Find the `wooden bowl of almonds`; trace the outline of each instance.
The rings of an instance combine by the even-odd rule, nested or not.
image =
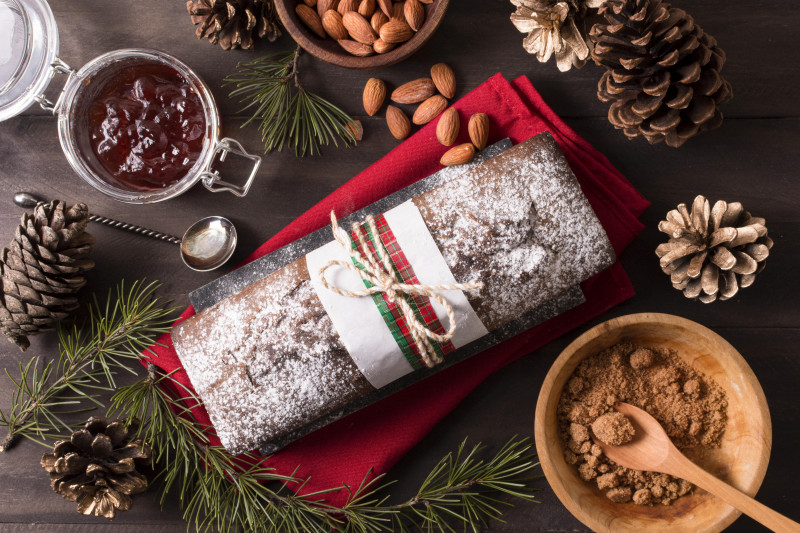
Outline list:
[[[358,69],[375,69],[395,64],[406,59],[420,49],[431,37],[441,23],[449,4],[449,0],[405,0],[401,1],[381,0],[275,0],[275,6],[280,19],[287,31],[298,44],[310,54],[329,63],[342,67]]]
[[[540,463],[550,486],[564,505],[583,523],[596,532],[632,532],[655,531],[715,533],[727,528],[740,514],[735,508],[683,480],[660,474],[623,469],[605,457],[593,439],[616,445],[623,443],[608,441],[625,435],[613,405],[618,401],[634,404],[657,418],[679,449],[699,466],[750,496],[755,495],[765,476],[771,447],[771,424],[765,396],[753,372],[737,350],[716,333],[692,321],[672,315],[647,313],[618,317],[594,327],[576,339],[559,356],[545,378],[536,406],[535,439]]]

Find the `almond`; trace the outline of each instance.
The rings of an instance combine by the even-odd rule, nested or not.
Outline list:
[[[373,44],[374,51],[381,55],[390,51],[396,47],[396,45],[392,43],[387,43],[381,39],[379,37]]]
[[[337,10],[342,16],[347,12],[353,11],[357,11],[358,7],[358,0],[339,0]]]
[[[370,24],[374,32],[377,34],[379,33],[380,29],[390,19],[380,10],[376,10],[373,14],[371,18]]]
[[[405,139],[411,133],[411,124],[404,112],[395,106],[390,105],[387,107],[386,118],[387,124],[392,135],[399,140]]]
[[[420,78],[404,84],[394,90],[391,95],[391,100],[398,103],[405,104],[412,104],[422,102],[435,94],[435,87],[431,78]]]
[[[437,63],[431,69],[431,77],[437,89],[444,97],[449,99],[454,97],[456,92],[456,82],[453,70],[446,63]]]
[[[472,142],[479,151],[486,147],[488,141],[489,127],[489,117],[484,113],[476,113],[470,119],[468,125],[468,132]]]
[[[296,13],[306,26],[319,36],[325,38],[326,36],[321,20],[316,11],[304,3],[300,3],[295,8]]]
[[[361,3],[359,4],[358,11],[359,14],[368,19],[372,16],[376,9],[375,0],[361,0]]]
[[[343,39],[338,41],[339,45],[344,49],[351,54],[356,56],[363,57],[373,55],[374,51],[372,47],[368,45],[352,40],[347,39]]]
[[[339,0],[318,0],[317,7],[318,14],[322,18],[325,12],[329,10],[335,10],[338,6]]]
[[[445,153],[440,160],[440,163],[445,166],[452,166],[464,164],[469,162],[474,158],[475,152],[475,147],[470,143],[465,143],[452,148]]]
[[[406,22],[394,19],[390,19],[390,21],[383,25],[380,30],[380,38],[388,43],[398,44],[409,40],[414,34],[414,32]]]
[[[370,78],[365,85],[363,93],[363,105],[365,110],[369,116],[372,116],[379,111],[385,99],[387,91],[385,83],[381,80],[376,78]]]
[[[411,28],[415,32],[419,30],[425,21],[425,10],[422,4],[417,0],[405,0],[404,9],[404,14],[406,22]]]
[[[352,123],[348,123],[346,127],[353,135],[354,139],[357,141],[361,141],[363,138],[363,126],[360,120],[354,120]]]
[[[304,3],[310,7],[312,7],[312,8],[317,6],[317,0],[303,0]]]
[[[427,124],[443,112],[447,107],[447,100],[440,95],[435,95],[422,102],[415,112],[412,118],[413,123],[419,125]]]
[[[368,21],[356,11],[348,11],[342,16],[343,24],[349,33],[352,39],[371,46],[375,41],[376,37]]]
[[[391,17],[392,11],[392,4],[391,0],[377,0],[378,5],[383,12],[388,16],[386,17]]]
[[[401,2],[395,2],[392,6],[392,11],[390,17],[390,19],[403,21],[406,22],[404,14],[404,2],[400,1]]]
[[[440,118],[436,130],[436,136],[440,143],[445,146],[450,146],[455,143],[459,133],[460,127],[460,121],[458,113],[456,109],[452,107],[444,112]]]
[[[322,17],[322,24],[325,30],[330,37],[336,40],[346,39],[350,36],[343,24],[341,15],[336,10],[327,10]]]
[[[424,4],[432,4],[434,0],[419,0]]]

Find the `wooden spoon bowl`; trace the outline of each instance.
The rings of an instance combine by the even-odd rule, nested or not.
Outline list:
[[[295,11],[298,0],[275,0],[276,11],[283,25],[291,37],[308,53],[324,61],[341,67],[357,69],[375,69],[392,65],[403,61],[419,50],[432,36],[441,24],[449,4],[450,0],[435,0],[429,4],[423,4],[426,12],[426,18],[424,23],[411,39],[384,54],[377,54],[366,57],[357,57],[347,52],[332,38],[321,38],[312,31],[300,20]]]
[[[549,484],[557,496],[576,518],[597,532],[628,532],[659,531],[703,533],[717,533],[730,525],[741,513],[700,488],[668,505],[645,506],[615,503],[609,500],[595,486],[580,479],[576,468],[566,463],[558,428],[557,407],[563,388],[575,369],[582,360],[620,342],[628,342],[671,349],[687,364],[711,378],[726,391],[728,403],[728,424],[720,448],[705,450],[701,456],[693,455],[693,459],[706,470],[750,496],[755,495],[766,473],[772,439],[770,418],[764,394],[754,374],[743,358],[728,342],[712,331],[690,320],[666,314],[645,313],[625,316],[610,320],[591,329],[572,342],[561,354],[548,372],[538,398],[535,423],[535,439],[540,462]]]

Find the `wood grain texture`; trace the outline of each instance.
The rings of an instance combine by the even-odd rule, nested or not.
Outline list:
[[[58,145],[55,119],[32,107],[23,116],[0,124],[0,229],[0,243],[9,242],[22,212],[11,204],[11,194],[20,189],[87,203],[95,212],[179,235],[195,220],[216,213],[235,221],[241,240],[233,265],[312,205],[396,146],[381,116],[363,116],[360,93],[367,78],[378,75],[392,88],[428,73],[432,64],[445,61],[455,69],[459,98],[500,70],[508,80],[525,73],[557,113],[610,159],[654,205],[641,218],[647,229],[621,257],[639,295],[592,323],[628,313],[656,311],[684,316],[716,330],[744,356],[763,386],[772,416],[773,448],[769,469],[757,499],[796,520],[800,517],[794,480],[800,476],[796,445],[800,440],[797,384],[800,380],[800,280],[796,274],[800,255],[800,179],[800,100],[796,96],[800,75],[800,48],[796,44],[796,28],[800,20],[800,2],[774,0],[767,5],[719,0],[673,3],[690,11],[702,28],[716,37],[729,56],[723,72],[733,85],[735,98],[722,109],[727,119],[720,129],[696,137],[678,150],[628,140],[605,121],[607,107],[594,96],[601,71],[593,66],[561,74],[553,64],[541,65],[521,48],[522,37],[508,21],[513,8],[508,0],[460,0],[452,3],[440,28],[419,52],[401,64],[371,73],[341,69],[305,56],[301,62],[303,81],[363,121],[366,136],[357,148],[346,150],[327,149],[324,156],[299,161],[290,153],[268,154],[250,194],[244,199],[206,192],[201,186],[163,205],[131,206],[111,201],[82,182],[71,170]],[[182,2],[151,0],[132,2],[50,0],[61,33],[61,57],[76,68],[108,50],[126,47],[153,47],[172,53],[193,68],[210,85],[224,117],[223,134],[238,138],[246,148],[257,149],[261,143],[256,127],[240,128],[239,103],[228,98],[221,82],[237,63],[271,51],[290,50],[295,44],[286,36],[274,44],[258,43],[255,52],[226,52],[197,39]],[[659,220],[679,202],[690,202],[696,194],[742,202],[754,215],[764,216],[776,246],[753,287],[741,291],[732,301],[704,305],[686,300],[661,272],[654,250],[666,238],[655,229]],[[435,462],[466,436],[496,446],[513,434],[532,435],[535,399],[549,366],[575,335],[567,335],[490,377],[401,462],[388,477],[402,480],[391,490],[397,498],[410,494]],[[0,531],[130,531],[185,532],[175,500],[168,500],[163,510],[147,495],[137,497],[132,511],[121,513],[112,525],[75,514],[74,505],[51,493],[45,472],[37,465],[43,448],[25,442],[10,454],[0,454]],[[162,279],[165,295],[185,305],[187,292],[217,276],[187,271],[173,247],[106,228],[91,227],[99,242],[93,257],[99,266],[89,277],[90,287],[103,293],[119,279]],[[541,504],[520,505],[504,512],[505,523],[491,524],[490,532],[588,531],[574,519],[542,481]],[[0,341],[1,366],[11,369],[29,356]],[[53,354],[56,346],[53,336],[34,337],[29,354]],[[728,532],[765,531],[748,518],[739,518]],[[11,398],[6,377],[0,377],[0,406],[7,407]]]
[[[658,313],[637,313],[612,319],[590,329],[570,344],[559,356],[545,378],[536,406],[535,435],[537,448],[542,466],[558,498],[584,523],[599,532],[635,533],[668,530],[678,533],[718,533],[737,518],[738,513],[728,505],[704,491],[697,490],[667,506],[639,506],[632,504],[616,504],[607,499],[603,493],[580,478],[576,468],[565,462],[559,428],[557,409],[564,387],[578,365],[584,360],[621,342],[670,349],[688,365],[711,379],[725,391],[727,402],[727,426],[719,447],[703,452],[701,466],[748,494],[754,495],[761,484],[768,465],[772,439],[770,419],[765,397],[756,377],[736,349],[719,335],[695,322],[677,316]]]

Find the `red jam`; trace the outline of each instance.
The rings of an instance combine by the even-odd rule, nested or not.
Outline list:
[[[113,184],[135,191],[150,191],[168,187],[184,177],[197,160],[202,150],[206,127],[205,116],[200,98],[186,79],[170,66],[151,63],[142,63],[124,69],[106,83],[90,106],[89,117],[92,148],[100,163],[118,183]]]

